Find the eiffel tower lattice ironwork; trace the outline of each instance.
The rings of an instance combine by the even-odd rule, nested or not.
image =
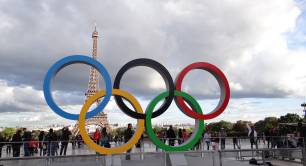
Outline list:
[[[89,79],[88,88],[85,94],[86,98],[86,100],[90,97],[92,96],[99,91],[99,72],[93,67],[90,68]],[[109,128],[109,125],[106,113],[103,112],[96,115],[91,118],[86,120],[86,125],[97,125],[101,127],[105,127]],[[95,25],[95,28],[92,34],[93,44],[92,54],[92,58],[97,59],[97,44],[99,35]],[[74,135],[77,135],[79,133],[78,124],[76,124],[73,129],[72,131]],[[96,102],[97,106],[100,102],[100,100],[97,100]]]

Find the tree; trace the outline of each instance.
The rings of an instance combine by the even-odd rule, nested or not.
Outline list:
[[[281,116],[279,119],[279,123],[297,123],[302,121],[302,119],[299,115],[290,113],[286,114],[285,116]]]
[[[233,123],[232,133],[233,135],[238,136],[247,136],[248,131],[246,125],[247,123],[251,123],[252,122],[244,121],[238,120],[240,121],[237,121],[234,125]]]
[[[2,132],[4,138],[7,139],[11,138],[14,134],[16,131],[16,129],[14,128],[5,128]]]
[[[225,121],[221,120],[223,121],[208,124],[207,127],[208,130],[215,132],[219,132],[221,129],[221,127],[223,127],[227,133],[228,132],[231,131],[233,127],[233,124],[230,122]]]
[[[255,130],[259,133],[263,133],[267,131],[266,126],[267,121],[263,120],[259,120],[261,121],[256,122],[254,126],[255,126]]]
[[[269,117],[264,119],[265,123],[265,128],[268,129],[276,128],[278,125],[278,119],[275,117]]]

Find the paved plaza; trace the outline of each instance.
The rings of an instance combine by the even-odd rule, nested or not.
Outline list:
[[[36,165],[65,166],[105,166],[103,165],[112,166],[176,166],[174,165],[181,166],[219,166],[220,162],[217,156],[213,157],[208,155],[203,158],[197,155],[184,154],[187,163],[181,165],[178,163],[174,164],[170,162],[168,156],[166,162],[162,153],[160,154],[152,154],[144,155],[143,159],[138,155],[132,155],[131,160],[127,161],[124,155],[118,156],[98,156],[100,157],[93,156],[89,156],[69,158],[59,158],[51,160],[42,159],[20,160],[9,161],[1,162],[2,166],[32,166]],[[225,158],[221,161],[223,166],[248,166],[250,165],[247,160],[243,161],[238,161],[234,159],[230,158]],[[275,160],[271,161],[273,165],[284,166],[302,166],[301,164]],[[119,158],[119,160],[115,161]]]
[[[166,154],[159,150],[156,153],[156,147],[151,143],[146,141],[144,144],[144,148],[140,149],[138,148],[134,148],[131,156],[131,160],[125,160],[125,154],[119,155],[97,156],[94,151],[88,149],[86,145],[84,145],[79,148],[72,149],[71,144],[69,145],[67,153],[67,157],[63,158],[59,157],[56,157],[52,159],[43,158],[11,160],[4,161],[0,161],[0,165],[9,166],[31,166],[35,165],[56,166],[102,166],[100,165],[118,166],[171,166],[169,165],[176,166],[220,166],[220,157],[218,152],[206,151],[202,153],[194,151],[189,151],[185,153],[175,154]],[[247,166],[249,165],[248,161],[250,157],[246,157],[242,159],[237,160],[237,152],[227,152],[222,154],[222,159],[221,161],[223,166]],[[282,166],[299,166],[303,165],[296,162],[292,162],[277,160],[268,160],[275,165]],[[242,149],[247,149],[249,145],[247,141],[242,141]],[[244,152],[239,155],[242,156],[252,156],[252,152]],[[233,149],[230,140],[228,140],[226,145],[227,149]],[[3,152],[5,158],[11,158],[8,156],[6,156],[5,149],[4,147]],[[260,148],[265,148],[265,144],[260,144]],[[138,152],[142,152],[142,151],[146,152],[142,155]],[[39,154],[35,154],[37,155],[33,157],[39,157]],[[260,164],[260,158],[258,157]]]

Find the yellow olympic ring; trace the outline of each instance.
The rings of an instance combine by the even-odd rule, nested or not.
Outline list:
[[[88,135],[85,128],[86,119],[85,118],[87,112],[92,104],[98,99],[105,96],[106,92],[102,90],[97,93],[89,98],[88,99],[83,106],[79,117],[79,124],[80,134],[87,145],[90,148],[101,154],[117,154],[122,153],[132,148],[139,140],[144,130],[144,127],[145,123],[144,119],[138,119],[137,122],[137,129],[134,134],[133,136],[127,143],[117,147],[109,148],[102,147],[96,144]],[[132,95],[125,91],[117,89],[113,89],[112,92],[113,95],[118,95],[124,98],[130,102],[130,103],[138,113],[143,113],[143,111],[139,103]]]

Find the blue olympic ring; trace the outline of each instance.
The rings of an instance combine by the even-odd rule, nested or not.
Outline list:
[[[67,119],[74,120],[78,120],[79,118],[79,114],[74,114],[63,111],[54,101],[52,95],[51,91],[51,87],[50,85],[52,80],[61,69],[69,65],[77,63],[80,63],[89,65],[97,69],[102,76],[105,82],[105,85],[106,95],[96,108],[86,114],[86,119],[90,118],[98,114],[98,113],[103,111],[107,104],[109,102],[112,95],[112,87],[111,78],[108,72],[104,66],[100,63],[94,59],[87,56],[81,55],[72,55],[64,58],[56,62],[48,71],[45,77],[43,86],[43,90],[46,102],[53,111],[59,115]]]

